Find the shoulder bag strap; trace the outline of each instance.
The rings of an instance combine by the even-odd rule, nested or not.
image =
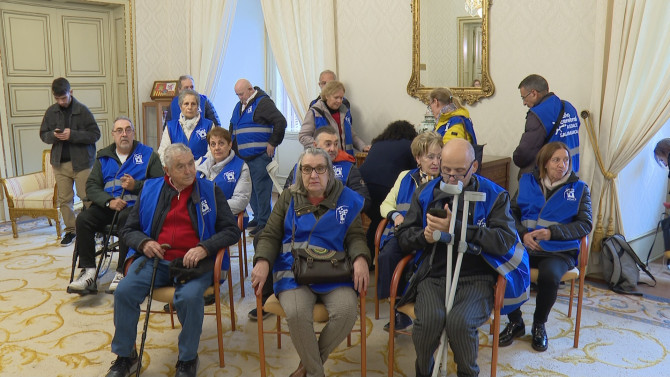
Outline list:
[[[565,102],[561,100],[561,109],[559,113],[556,121],[555,121],[553,126],[551,130],[547,135],[545,139],[544,144],[548,143],[552,136],[556,131],[559,126],[564,114]]]

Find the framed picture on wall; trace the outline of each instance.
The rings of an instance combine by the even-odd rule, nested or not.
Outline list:
[[[179,83],[175,80],[171,80],[169,81],[154,81],[151,92],[150,98],[154,100],[171,99],[177,95],[178,88],[177,84]]]

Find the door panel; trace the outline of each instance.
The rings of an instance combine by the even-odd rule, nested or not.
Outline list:
[[[103,38],[103,29],[105,22],[100,18],[78,17],[63,17],[63,40],[65,48],[65,65],[66,77],[97,77],[105,75],[105,65],[108,61],[105,55],[105,40],[109,40],[108,36]]]
[[[5,60],[8,76],[52,76],[53,72],[50,36],[49,16],[44,14],[33,14],[11,11],[2,11],[4,43],[7,58]]]

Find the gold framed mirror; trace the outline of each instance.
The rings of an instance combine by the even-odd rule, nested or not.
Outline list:
[[[490,0],[412,0],[413,28],[412,57],[412,72],[407,88],[408,94],[427,104],[430,92],[437,87],[448,87],[454,95],[471,105],[483,98],[493,96],[494,86],[489,74],[489,59],[488,32]],[[469,5],[471,14],[465,10]]]

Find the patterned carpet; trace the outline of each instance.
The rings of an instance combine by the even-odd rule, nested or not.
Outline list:
[[[0,376],[104,376],[115,356],[109,351],[113,332],[113,296],[102,293],[111,278],[110,272],[101,279],[99,294],[82,297],[64,292],[69,280],[73,246],[60,248],[53,229],[44,220],[22,222],[19,239],[12,238],[10,224],[0,224]],[[665,344],[670,337],[670,303],[621,295],[587,284],[585,297],[579,349],[572,349],[574,318],[567,318],[567,301],[559,299],[546,326],[550,340],[548,352],[536,353],[530,346],[530,335],[525,336],[499,351],[498,376],[670,376],[670,358]],[[226,367],[219,369],[214,316],[205,317],[199,353],[200,359],[199,376],[260,376],[256,322],[248,321],[246,313],[254,306],[249,280],[245,279],[247,298],[240,298],[239,273],[233,271],[235,309],[238,327],[235,332],[230,331],[227,290],[223,301],[223,322]],[[173,376],[177,353],[176,342],[180,329],[171,329],[169,316],[151,314],[142,376]],[[386,376],[388,334],[381,329],[388,320],[388,304],[383,304],[380,320],[374,320],[374,301],[371,295],[366,305],[368,330],[367,351],[368,376]],[[327,376],[360,376],[360,338],[354,334],[352,348],[342,344],[325,364]],[[282,349],[278,351],[274,337],[265,336],[269,376],[287,376],[299,363],[289,337],[283,337]],[[396,342],[396,376],[413,376],[414,351],[410,337],[402,336]],[[480,376],[490,375],[491,348],[481,347],[479,355]],[[523,307],[528,333],[534,307],[534,298]],[[481,332],[480,344],[488,344],[492,340],[484,327]],[[449,359],[449,376],[456,376],[455,364]],[[144,319],[141,315],[138,331],[138,347]],[[266,327],[274,327],[273,317],[264,322]],[[154,302],[154,309],[162,305]]]

